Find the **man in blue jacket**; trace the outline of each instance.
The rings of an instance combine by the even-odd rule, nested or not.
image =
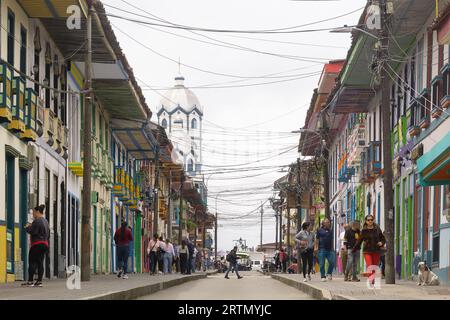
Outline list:
[[[331,227],[331,222],[327,217],[323,222],[322,227],[317,231],[316,235],[315,252],[317,252],[320,269],[321,277],[321,281],[332,280],[332,273],[334,268],[335,260],[335,254],[333,248],[333,233]],[[325,273],[325,260],[329,261],[328,262],[328,267],[326,275]]]

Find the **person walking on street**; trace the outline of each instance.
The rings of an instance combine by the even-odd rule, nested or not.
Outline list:
[[[193,242],[188,239],[186,239],[189,253],[188,262],[188,272],[187,274],[195,273],[195,246]]]
[[[302,226],[302,230],[296,235],[296,240],[298,247],[301,256],[304,282],[311,281],[311,272],[313,269],[313,260],[315,235],[312,231],[312,226],[309,222],[305,222]],[[308,279],[306,278],[306,274],[308,274]]]
[[[165,246],[165,250],[163,258],[163,270],[164,274],[171,274],[172,272],[172,268],[173,260],[175,255],[174,248],[172,244],[169,239],[166,239]]]
[[[28,271],[28,281],[22,285],[24,286],[37,287],[43,287],[42,282],[44,271],[44,258],[49,249],[49,245],[50,231],[48,222],[44,215],[45,205],[39,205],[33,211],[34,222],[25,224],[25,230],[30,236],[29,264]],[[36,282],[33,282],[36,271],[38,276]]]
[[[154,276],[157,271],[157,263],[158,257],[157,257],[159,246],[158,236],[159,235],[155,234],[152,239],[149,243],[148,245],[147,252],[150,257],[150,274]]]
[[[178,273],[180,272],[180,267],[179,254],[179,250],[180,246],[175,243],[173,243],[174,251],[174,259],[173,264],[175,267],[175,272]]]
[[[114,240],[116,245],[116,249],[118,261],[118,266],[119,270],[118,274],[118,278],[122,277],[124,279],[128,279],[127,271],[128,265],[128,261],[130,246],[130,242],[133,241],[132,231],[127,227],[127,222],[122,220],[121,227],[117,229],[114,236]]]
[[[165,247],[165,243],[162,236],[160,236],[159,239],[159,244],[158,255],[158,269],[159,273],[164,273],[164,261]]]
[[[239,258],[236,253],[238,248],[236,245],[228,254],[227,257],[227,261],[229,261],[230,265],[226,273],[225,278],[228,279],[229,279],[228,275],[231,269],[233,269],[235,272],[238,278],[239,279],[243,278],[243,277],[239,275],[237,261]]]
[[[331,221],[327,218],[324,219],[322,227],[317,231],[315,243],[315,252],[317,252],[320,270],[321,277],[321,281],[332,280],[332,273],[334,268],[335,260],[335,253],[333,249],[333,233],[331,229]],[[328,262],[328,269],[325,275],[325,263],[326,259]]]
[[[180,268],[181,274],[188,274],[189,267],[188,266],[189,256],[189,252],[188,247],[186,243],[186,240],[182,240],[181,247],[180,245],[179,252]]]
[[[354,251],[352,250],[355,248],[358,241],[361,236],[360,225],[359,221],[353,221],[350,229],[345,232],[344,239],[344,244],[346,248],[348,257],[344,277],[344,281],[349,281],[358,282],[360,281],[357,276],[357,267],[359,263],[360,252],[358,248]],[[352,272],[352,276],[350,279],[350,272]]]
[[[286,273],[287,269],[287,255],[283,248],[281,248],[280,251],[279,256],[281,267],[281,271],[282,273]]]
[[[345,274],[348,258],[348,254],[347,249],[345,243],[345,239],[344,239],[346,231],[350,230],[351,229],[349,225],[347,224],[346,223],[343,227],[344,229],[340,234],[339,239],[340,249],[339,254],[341,259],[342,267],[342,273]]]
[[[352,250],[356,252],[363,242],[363,253],[367,268],[365,275],[371,277],[375,271],[370,272],[374,265],[378,267],[380,260],[380,254],[386,242],[384,235],[380,227],[374,222],[374,218],[371,214],[365,217],[365,222],[359,239],[355,248]],[[372,278],[372,285],[375,281],[375,277]]]

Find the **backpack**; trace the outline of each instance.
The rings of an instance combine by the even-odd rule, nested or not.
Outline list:
[[[226,261],[230,262],[231,260],[231,253],[228,253],[226,257]]]

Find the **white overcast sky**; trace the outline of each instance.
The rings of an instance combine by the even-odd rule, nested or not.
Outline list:
[[[290,81],[255,86],[232,88],[199,88],[193,89],[204,108],[204,131],[203,162],[210,195],[208,202],[210,212],[215,213],[216,195],[220,226],[218,243],[219,249],[229,250],[234,239],[244,238],[250,247],[258,245],[260,241],[260,224],[259,213],[248,214],[273,194],[269,186],[283,174],[275,166],[293,163],[298,155],[295,147],[298,142],[298,135],[289,133],[303,126],[306,113],[313,91],[317,86],[320,71],[327,60],[345,58],[350,44],[350,35],[325,31],[304,33],[263,35],[259,34],[199,33],[209,38],[183,30],[143,25],[110,17],[118,40],[132,67],[137,78],[145,83],[140,83],[150,108],[155,113],[164,88],[171,87],[178,72],[178,64],[160,55],[196,68],[232,76],[222,76],[200,71],[181,65],[181,74],[186,78],[185,85],[191,87],[210,85],[225,86],[256,84],[291,79]],[[151,14],[176,24],[215,29],[263,30],[292,27],[336,17],[363,7],[367,0],[315,1],[264,0],[127,0],[103,0],[107,12],[143,21],[153,22]],[[303,27],[298,29],[323,29],[357,24],[362,9],[354,13],[340,18]],[[274,212],[266,204],[264,210],[263,243],[275,242],[275,225]],[[262,170],[254,171],[209,175],[220,167],[237,168],[246,163],[252,163],[244,166]],[[246,47],[254,51],[231,49],[180,37],[181,36],[208,42],[222,41],[221,45]],[[115,9],[109,5],[142,15],[138,16]],[[245,219],[223,220],[240,215],[247,215]],[[279,54],[283,57],[253,52],[260,51]],[[307,78],[291,80],[309,73]],[[237,193],[224,190],[243,190]],[[266,75],[273,78],[257,78]],[[262,40],[275,40],[280,42],[271,42]],[[130,7],[127,2],[139,8]],[[157,121],[155,114],[151,120]]]

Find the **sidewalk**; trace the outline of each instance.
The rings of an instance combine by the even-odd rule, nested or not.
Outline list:
[[[0,285],[0,300],[128,300],[136,298],[191,281],[204,278],[209,274],[215,273],[217,271],[209,271],[205,272],[200,272],[190,275],[182,275],[178,274],[150,276],[149,274],[129,274],[129,280],[122,279],[113,274],[109,275],[92,275],[90,282],[81,282],[81,290],[69,290],[66,286],[66,279],[61,279],[43,280],[44,287],[40,288],[30,287],[21,287],[22,282],[18,282]]]
[[[303,276],[295,274],[272,274],[271,277],[286,284],[304,292],[317,299],[328,300],[450,300],[450,286],[445,284],[438,286],[425,286],[427,287],[417,286],[417,282],[397,280],[395,285],[386,285],[384,279],[381,283],[381,289],[368,289],[366,282],[367,278],[361,277],[361,282],[344,282],[343,277],[333,277],[333,281],[321,282],[317,274],[312,275],[312,282],[303,282]]]

